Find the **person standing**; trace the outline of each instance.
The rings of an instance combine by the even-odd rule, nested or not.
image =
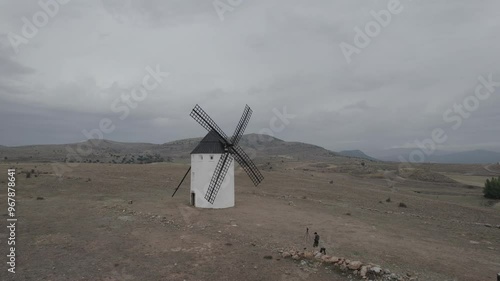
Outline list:
[[[320,237],[317,233],[316,231],[314,234],[314,239],[313,248],[318,247]]]

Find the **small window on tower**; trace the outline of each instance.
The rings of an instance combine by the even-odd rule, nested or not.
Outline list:
[[[203,160],[203,155],[200,155],[200,159]]]
[[[210,155],[210,160],[213,160],[214,158],[214,156],[212,155]]]

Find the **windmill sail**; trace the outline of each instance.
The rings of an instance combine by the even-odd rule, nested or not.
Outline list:
[[[260,183],[264,178],[263,176],[253,162],[251,161],[249,156],[238,146],[235,146],[231,148],[231,150],[234,154],[235,159],[245,171],[250,178],[253,182],[255,186],[258,186]]]
[[[221,188],[222,184],[223,183],[229,168],[234,158],[228,153],[224,153],[221,157],[217,165],[208,188],[205,198],[208,201],[213,204],[220,188]]]
[[[234,145],[237,145],[242,137],[247,125],[248,125],[250,118],[252,114],[252,111],[248,105],[246,105],[245,108],[244,112],[239,122],[231,139],[231,143]]]

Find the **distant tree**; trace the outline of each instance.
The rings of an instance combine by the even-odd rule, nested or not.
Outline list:
[[[491,199],[500,199],[500,177],[496,178],[493,177],[491,180],[489,179],[486,180],[484,190],[483,188],[484,197]]]

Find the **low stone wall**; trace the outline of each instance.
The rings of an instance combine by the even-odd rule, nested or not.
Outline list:
[[[371,263],[364,263],[360,261],[351,260],[341,257],[337,257],[323,254],[316,251],[312,252],[308,251],[301,251],[291,250],[289,251],[280,251],[281,256],[286,259],[290,259],[298,261],[303,260],[308,260],[320,262],[326,265],[330,265],[341,271],[348,272],[355,276],[357,276],[362,279],[388,281],[410,281],[419,280],[415,277],[407,276],[402,276],[385,269],[378,265]]]

